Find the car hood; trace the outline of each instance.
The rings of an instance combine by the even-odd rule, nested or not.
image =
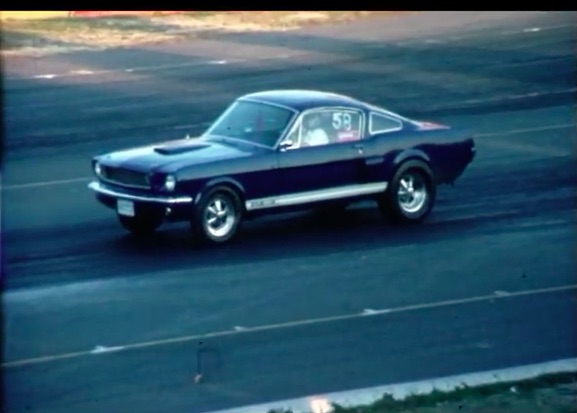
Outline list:
[[[109,166],[119,167],[146,172],[161,169],[168,169],[175,170],[182,166],[199,165],[219,161],[227,160],[249,156],[262,149],[247,143],[241,143],[224,140],[218,140],[194,138],[173,140],[157,144],[113,152],[99,157],[100,161]]]

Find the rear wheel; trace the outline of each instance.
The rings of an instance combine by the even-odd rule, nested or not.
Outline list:
[[[220,186],[210,190],[201,198],[191,221],[191,226],[194,233],[199,237],[201,241],[213,244],[223,244],[233,239],[237,233],[242,219],[242,206],[241,199],[235,191],[225,186]]]
[[[434,205],[436,196],[436,189],[430,169],[423,163],[416,161],[409,161],[398,169],[385,193],[379,200],[379,208],[383,214],[392,219],[394,223],[405,224],[414,224],[423,222],[430,214]]]
[[[141,236],[144,235],[149,235],[153,233],[161,226],[163,222],[163,216],[153,217],[129,217],[121,215],[118,215],[119,222],[125,229],[135,235]]]

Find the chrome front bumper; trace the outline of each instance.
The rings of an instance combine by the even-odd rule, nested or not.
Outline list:
[[[93,181],[89,183],[88,187],[98,193],[107,196],[140,202],[156,203],[170,205],[191,203],[193,202],[193,198],[189,196],[155,196],[137,195],[119,191],[108,188],[97,181]]]

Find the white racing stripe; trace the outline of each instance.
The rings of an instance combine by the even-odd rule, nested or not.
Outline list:
[[[490,384],[510,382],[532,379],[546,374],[573,373],[577,372],[577,359],[570,358],[522,366],[443,377],[434,378],[413,382],[398,383],[355,390],[331,393],[322,395],[315,395],[299,398],[215,411],[209,413],[267,413],[271,411],[284,411],[288,410],[294,413],[328,413],[332,411],[332,403],[345,407],[355,407],[373,403],[380,399],[387,394],[398,400],[402,400],[412,395],[429,394],[434,390],[445,391],[455,390],[464,386],[473,387]]]
[[[534,296],[568,291],[577,289],[577,284],[553,287],[518,291],[510,291],[505,295],[494,294],[433,302],[417,304],[387,309],[365,310],[353,314],[295,321],[251,327],[244,325],[241,329],[233,328],[229,330],[197,335],[189,335],[157,340],[127,344],[104,346],[108,351],[94,353],[94,350],[80,351],[61,354],[49,355],[25,359],[9,361],[2,364],[2,368],[13,368],[28,365],[45,363],[60,360],[91,356],[95,354],[108,354],[112,352],[117,352],[156,347],[194,341],[202,341],[211,338],[278,330],[343,321],[352,320],[369,317],[386,317],[392,314],[435,309],[439,308],[508,299],[525,296]]]

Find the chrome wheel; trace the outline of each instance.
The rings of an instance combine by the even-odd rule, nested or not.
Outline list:
[[[207,232],[214,238],[221,238],[227,236],[235,226],[237,215],[233,204],[228,197],[219,194],[213,197],[208,203],[205,209],[203,222]]]
[[[436,185],[435,178],[431,169],[427,164],[419,160],[407,160],[397,170],[390,181],[390,184],[386,190],[377,200],[381,214],[389,218],[392,223],[397,224],[418,224],[423,222],[430,214],[435,203],[436,197]]]
[[[401,177],[397,193],[397,198],[399,206],[404,212],[411,214],[419,211],[426,203],[428,194],[427,188],[427,184],[424,178],[421,174],[408,172]]]

